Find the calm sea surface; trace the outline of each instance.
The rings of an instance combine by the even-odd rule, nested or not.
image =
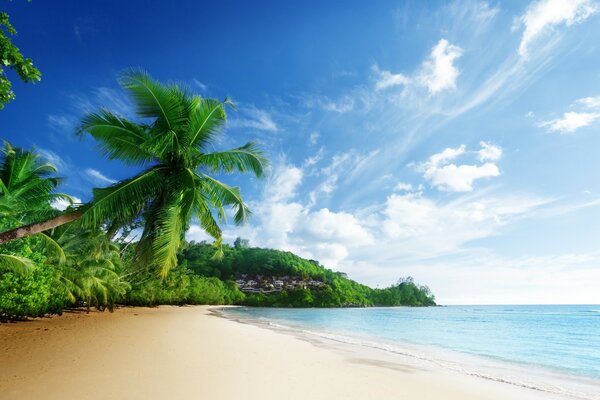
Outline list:
[[[422,308],[300,309],[239,308],[227,309],[226,314],[232,317],[291,329],[333,340],[372,347],[406,356],[426,357],[441,364],[470,374],[569,395],[576,398],[600,399],[600,305],[572,305],[512,306],[457,306]]]

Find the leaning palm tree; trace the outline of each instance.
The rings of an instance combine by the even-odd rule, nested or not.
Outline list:
[[[73,199],[64,194],[54,192],[62,180],[54,176],[56,169],[52,164],[43,161],[36,152],[13,147],[10,143],[5,141],[0,156],[0,219],[6,224],[19,224],[28,223],[56,215],[56,211],[50,206],[53,201],[62,199],[72,203]]]
[[[60,178],[55,177],[56,168],[52,165],[43,161],[37,153],[13,147],[10,143],[5,142],[0,154],[0,227],[5,229],[38,220],[51,218],[57,215],[57,211],[50,206],[53,201],[61,199],[70,202],[74,201],[68,196],[54,191],[60,182]],[[19,273],[24,273],[32,268],[34,264],[31,260],[12,253],[10,249],[2,248],[0,256],[0,272],[7,271]],[[64,261],[64,255],[57,244],[49,237],[41,233],[36,235],[37,239],[36,244],[43,247],[55,256],[59,263]]]
[[[250,212],[242,199],[239,188],[227,185],[208,174],[213,173],[252,172],[259,178],[263,175],[268,162],[258,147],[252,142],[235,149],[219,152],[210,152],[211,145],[225,125],[227,100],[222,102],[191,95],[176,84],[165,85],[155,81],[142,70],[130,70],[122,75],[120,85],[131,94],[142,122],[134,122],[107,110],[89,114],[83,120],[78,130],[79,135],[89,134],[97,140],[101,152],[110,159],[117,159],[127,164],[143,167],[142,173],[106,188],[94,189],[92,202],[78,210],[61,216],[64,221],[54,220],[0,234],[0,243],[53,227],[80,217],[83,226],[93,227],[105,224],[113,233],[118,227],[139,219],[143,220],[144,228],[136,248],[137,265],[156,265],[163,276],[177,263],[176,255],[191,220],[197,218],[203,229],[214,238],[220,255],[221,232],[217,220],[226,221],[226,208],[232,208],[234,223],[239,224],[245,222]]]

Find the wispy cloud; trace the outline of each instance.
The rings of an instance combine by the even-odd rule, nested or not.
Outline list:
[[[206,84],[195,78],[193,80],[192,78],[192,83],[201,90],[201,92],[205,93],[207,91],[208,87]]]
[[[397,86],[403,86],[407,85],[411,83],[411,79],[404,75],[400,73],[395,74],[385,70],[381,70],[377,65],[373,65],[372,69],[375,76],[375,90],[379,91]]]
[[[597,4],[592,0],[540,0],[529,5],[526,11],[518,20],[519,24],[524,26],[524,30],[518,51],[521,56],[527,56],[532,45],[561,25],[570,26],[582,22],[597,12],[599,8]]]
[[[259,109],[253,106],[240,107],[239,114],[229,120],[228,125],[233,128],[239,128],[237,127],[254,129],[262,131],[275,132],[279,129],[272,117],[267,111]]]
[[[99,171],[95,169],[91,168],[87,168],[86,170],[85,168],[85,173],[93,182],[101,184],[113,184],[117,182],[117,181],[106,176]]]

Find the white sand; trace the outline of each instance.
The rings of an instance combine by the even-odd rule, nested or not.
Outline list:
[[[216,317],[210,313],[208,307],[119,308],[115,313],[78,313],[21,323],[0,325],[0,399],[11,399],[229,399],[401,399],[422,400],[547,399],[551,397],[540,392],[438,369],[420,369],[329,347],[318,346],[289,335]]]

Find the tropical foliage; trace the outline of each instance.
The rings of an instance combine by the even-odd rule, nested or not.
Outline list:
[[[0,318],[16,318],[56,313],[72,306],[112,310],[117,304],[148,306],[163,304],[235,304],[286,307],[325,307],[391,305],[433,305],[434,298],[426,287],[417,286],[410,278],[384,290],[373,289],[348,279],[345,274],[326,269],[315,260],[306,260],[288,252],[250,247],[248,241],[238,238],[232,247],[222,243],[220,224],[231,213],[236,224],[245,222],[250,212],[238,189],[222,182],[216,177],[233,172],[251,172],[257,177],[263,176],[269,163],[253,142],[228,151],[211,152],[215,136],[225,127],[227,100],[221,102],[192,95],[178,85],[157,83],[142,71],[132,70],[124,73],[119,83],[133,98],[139,119],[134,121],[104,109],[84,116],[77,134],[93,136],[105,157],[140,167],[141,173],[108,187],[94,189],[91,202],[74,205],[72,198],[56,191],[61,179],[56,176],[56,168],[40,158],[38,154],[4,144],[0,158],[0,310]],[[312,287],[300,286],[268,291],[241,291],[234,280],[247,275],[282,276],[287,275],[317,282]],[[185,243],[184,234],[194,219],[215,239],[215,243]],[[142,231],[135,241],[127,237],[136,229]],[[62,211],[55,209],[58,203],[68,208]]]
[[[11,36],[18,34],[10,22],[8,14],[0,11],[0,60],[2,61],[0,64],[0,110],[7,103],[15,98],[11,83],[5,75],[4,67],[8,67],[14,71],[23,82],[38,82],[41,78],[41,74],[39,70],[33,66],[33,61],[23,56],[18,48],[11,42]]]
[[[79,129],[79,134],[88,134],[97,140],[99,149],[106,157],[145,168],[137,175],[106,188],[94,189],[92,204],[83,213],[81,218],[84,225],[94,227],[104,224],[121,226],[137,219],[143,219],[144,230],[136,247],[135,261],[141,266],[156,265],[164,278],[177,261],[177,253],[184,239],[184,234],[192,218],[197,218],[202,228],[220,244],[221,232],[215,216],[222,221],[226,220],[226,207],[232,207],[234,211],[234,222],[239,225],[247,220],[249,211],[242,199],[239,188],[230,186],[218,180],[208,173],[252,172],[259,178],[269,163],[253,142],[232,150],[217,152],[208,151],[216,136],[224,126],[226,119],[225,107],[228,103],[191,95],[176,84],[163,85],[153,80],[143,71],[132,70],[123,74],[119,83],[130,93],[136,105],[137,115],[149,122],[137,123],[106,110],[86,115]]]

